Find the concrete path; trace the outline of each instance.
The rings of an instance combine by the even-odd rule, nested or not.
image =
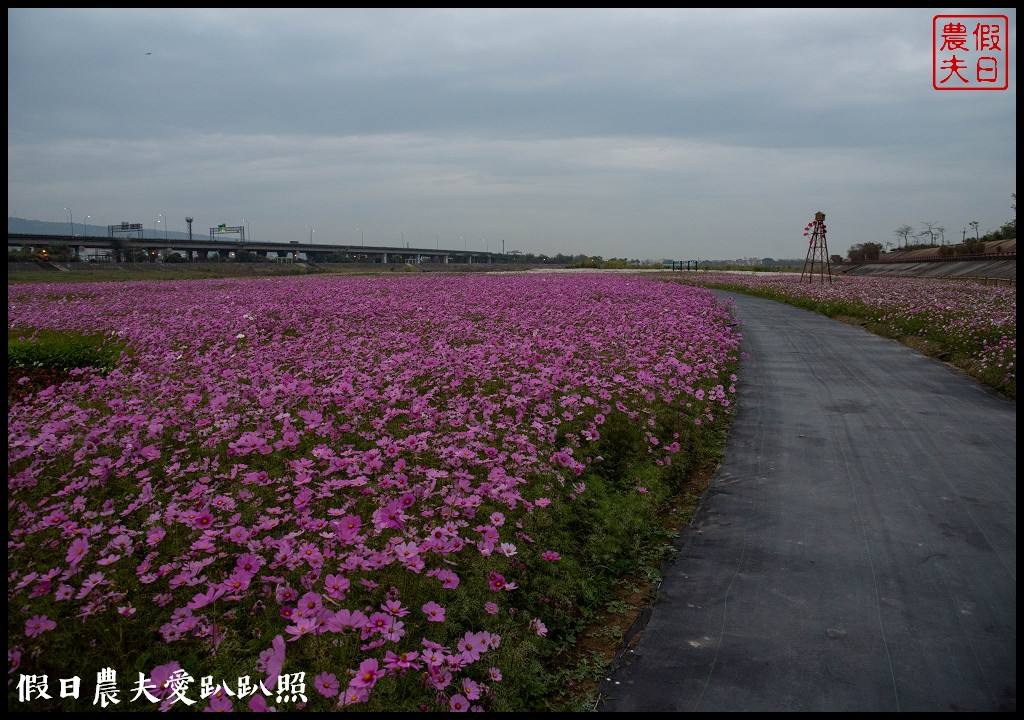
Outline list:
[[[889,340],[803,310],[757,298],[716,292],[720,299],[734,297],[745,352],[737,408],[724,460],[692,523],[677,540],[679,555],[666,569],[652,613],[621,654],[601,691],[600,711],[1015,711],[1016,699],[1016,406],[942,364]]]

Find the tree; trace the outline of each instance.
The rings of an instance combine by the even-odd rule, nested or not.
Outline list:
[[[120,263],[124,261],[129,253],[128,242],[128,238],[121,236],[116,236],[112,238],[111,243],[112,252],[115,262]]]
[[[980,222],[975,220],[968,223],[975,230],[976,236],[976,241],[979,240],[978,230],[980,223]]]
[[[895,231],[896,236],[902,238],[904,247],[906,247],[909,243],[909,238],[913,233],[913,227],[907,224],[905,224],[898,227]]]
[[[922,224],[925,228],[919,236],[923,239],[925,235],[927,235],[931,244],[935,245],[935,238],[937,222],[933,221],[922,221]]]
[[[848,256],[851,262],[861,262],[878,260],[882,250],[882,245],[878,243],[870,243],[859,244],[849,247]]]

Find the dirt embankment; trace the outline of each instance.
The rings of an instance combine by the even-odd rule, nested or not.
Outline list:
[[[879,260],[896,260],[900,261],[913,260],[928,260],[936,258],[963,259],[969,259],[972,254],[990,255],[1015,254],[1016,238],[964,244],[960,243],[936,247],[905,250],[894,250],[882,255]],[[975,252],[969,253],[963,251],[969,248]],[[975,249],[977,245],[981,245],[981,249]]]

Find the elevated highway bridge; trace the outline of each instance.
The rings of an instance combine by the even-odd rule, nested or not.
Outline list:
[[[226,240],[122,237],[15,233],[8,233],[8,251],[15,249],[45,250],[52,254],[55,249],[69,248],[78,258],[102,257],[116,261],[119,253],[123,256],[145,257],[150,261],[161,261],[173,252],[190,262],[212,261],[216,257],[218,261],[229,261],[242,251],[280,260],[296,260],[300,257],[312,262],[325,262],[328,258],[342,254],[354,261],[377,263],[488,264],[514,262],[514,256],[500,253],[432,248],[407,248],[319,243]]]

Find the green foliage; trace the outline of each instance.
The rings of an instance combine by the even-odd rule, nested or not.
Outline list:
[[[602,266],[603,269],[626,269],[629,265],[629,261],[624,258],[611,258],[603,261]]]
[[[79,262],[80,260],[70,247],[58,246],[51,249],[45,248],[24,248],[17,250],[9,250],[8,258],[8,262]]]
[[[861,262],[878,260],[884,247],[879,243],[869,242],[854,245],[849,248],[848,253],[848,257],[851,262]]]
[[[120,344],[112,342],[103,336],[82,334],[74,331],[60,331],[50,330],[36,331],[27,337],[15,330],[9,330],[8,345],[8,367],[33,368],[44,368],[54,370],[68,370],[88,367],[102,369],[111,369],[120,356],[123,348]]]
[[[43,261],[43,256],[40,250],[23,248],[18,250],[9,250],[8,257],[8,262],[36,262]]]

